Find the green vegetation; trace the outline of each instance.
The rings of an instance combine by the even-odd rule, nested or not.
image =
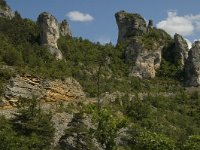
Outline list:
[[[110,105],[102,103],[100,108],[96,105],[92,104],[86,105],[82,105],[81,110],[78,115],[78,118],[82,118],[82,124],[78,127],[74,124],[69,127],[66,131],[66,135],[72,135],[75,131],[82,134],[87,135],[88,138],[90,134],[90,139],[95,139],[106,149],[113,150],[117,149],[152,150],[195,150],[199,149],[199,142],[200,129],[199,125],[200,115],[199,109],[200,103],[200,95],[197,91],[190,94],[184,92],[180,92],[176,95],[171,94],[167,96],[159,95],[146,95],[142,101],[137,94],[132,101],[129,101],[127,95],[121,98],[122,102],[121,104],[116,101]],[[93,117],[92,121],[96,128],[89,128],[83,125],[83,120],[88,117]],[[83,146],[88,147],[92,145],[89,143]],[[86,117],[79,117],[84,115]]]
[[[183,78],[182,73],[178,65],[167,59],[163,59],[160,70],[157,77],[151,80],[146,80],[128,76],[128,70],[129,66],[124,61],[124,52],[123,45],[114,46],[111,44],[102,45],[98,43],[93,43],[87,40],[80,38],[61,37],[58,42],[58,45],[63,54],[65,59],[61,61],[56,60],[51,56],[46,47],[39,46],[39,30],[35,22],[28,19],[23,19],[16,12],[16,17],[11,20],[4,18],[0,18],[0,94],[2,94],[5,87],[5,83],[14,75],[20,73],[32,74],[43,78],[54,79],[63,79],[70,76],[74,77],[83,87],[88,97],[98,97],[97,83],[99,80],[99,94],[110,93],[118,91],[125,95],[111,104],[106,101],[100,108],[93,104],[84,105],[75,111],[81,111],[74,116],[78,121],[75,120],[76,124],[72,126],[65,131],[65,136],[77,135],[84,131],[84,141],[91,147],[95,147],[90,139],[95,138],[106,149],[110,150],[114,149],[159,150],[195,150],[199,149],[200,121],[200,96],[198,92],[190,93],[185,92],[180,82]],[[0,118],[0,149],[6,150],[49,149],[53,140],[55,130],[51,119],[52,115],[41,110],[36,100],[29,100],[21,99],[18,112],[12,119]],[[152,49],[154,42],[162,42],[167,41],[165,52],[172,48],[173,44],[170,37],[166,35],[164,31],[153,29],[139,38],[147,49]],[[93,124],[97,125],[96,129],[89,129],[78,120],[84,119],[82,112],[92,117]],[[120,135],[121,130],[127,134],[122,140],[125,144],[115,141]],[[67,108],[61,105],[59,111],[66,111],[71,113],[74,106]],[[77,150],[84,145],[80,143],[76,144]],[[131,100],[129,95],[134,95]]]
[[[151,50],[158,48],[161,45],[167,44],[166,45],[172,41],[172,39],[165,31],[160,29],[152,28],[153,29],[149,29],[148,33],[143,34],[145,35],[139,36],[139,39],[141,43],[146,49]]]
[[[3,9],[7,6],[7,4],[5,0],[0,0],[0,8]]]
[[[13,118],[9,120],[4,117],[0,116],[0,149],[5,150],[29,150],[27,149],[39,150],[43,149],[44,150],[48,150],[51,146],[51,144],[53,140],[55,130],[51,121],[51,114],[44,112],[40,109],[37,101],[33,99],[33,100],[22,99],[20,103],[18,112],[15,114],[14,118]]]

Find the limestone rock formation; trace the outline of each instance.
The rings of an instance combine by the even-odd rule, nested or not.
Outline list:
[[[45,12],[44,12],[39,15],[37,22],[40,29],[40,41],[41,45],[49,46],[48,47],[48,48],[51,54],[54,55],[55,55],[56,59],[61,60],[59,59],[63,59],[63,57],[62,52],[58,49],[57,42],[60,36],[59,24],[57,20],[54,16],[49,13]]]
[[[67,36],[72,37],[72,34],[68,23],[67,20],[63,20],[60,24],[59,26],[60,28],[60,34],[63,36]]]
[[[80,85],[75,79],[71,78],[68,78],[63,81],[59,80],[56,80],[44,82],[43,87],[45,92],[44,97],[43,97],[45,101],[51,101],[49,102],[58,101],[68,101],[73,100],[80,99],[85,97],[85,95],[83,91],[81,86]]]
[[[118,38],[118,42],[122,42],[126,40],[126,39],[131,37],[132,36],[140,35],[146,32],[146,23],[144,19],[138,14],[131,14],[124,11],[120,11],[115,14],[115,15],[117,23],[119,29]]]
[[[161,30],[154,28],[153,27],[153,22],[151,19],[147,27],[144,19],[138,14],[134,14],[126,13],[125,11],[121,11],[115,14],[115,15],[119,30],[118,38],[118,42],[120,45],[123,41],[126,46],[125,48],[124,46],[125,55],[125,59],[126,63],[130,65],[130,75],[142,78],[154,78],[156,74],[156,69],[157,71],[160,67],[162,52],[162,50],[167,43],[168,42],[167,40],[171,39],[169,35],[165,32]]]
[[[200,86],[200,41],[196,41],[193,45],[193,46],[189,52],[187,62],[186,60],[185,69],[185,77],[186,85],[189,86],[193,86],[195,87]]]
[[[149,32],[151,28],[152,30],[153,28],[153,20],[149,20],[149,22],[147,28],[147,32]]]
[[[0,17],[2,17],[6,18],[11,19],[15,17],[15,14],[11,9],[6,3],[6,2],[1,0],[0,3]]]
[[[26,75],[20,76],[18,74],[18,76],[11,78],[9,83],[6,87],[6,89],[4,95],[5,98],[11,105],[19,100],[19,97],[26,98],[30,99],[34,97],[48,102],[64,101],[68,101],[81,99],[85,97],[85,95],[80,84],[74,79],[72,78],[68,78],[63,81],[59,80],[49,80],[41,79],[39,78]]]
[[[163,46],[161,46],[157,43],[153,43],[153,46],[155,46],[151,49],[146,49],[144,45],[143,45],[136,39],[134,39],[128,46],[126,49],[125,54],[125,59],[128,64],[131,64],[130,69],[130,75],[133,76],[141,78],[154,78],[156,74],[156,69],[157,71],[160,67],[162,51]]]
[[[68,150],[91,150],[95,149],[98,150],[102,150],[104,149],[96,139],[95,140],[89,132],[90,129],[94,129],[95,128],[92,123],[91,119],[92,118],[87,115],[82,114],[80,113],[76,113],[69,124],[67,130],[66,130],[64,135],[60,138],[59,142],[61,149]]]
[[[181,35],[177,34],[175,34],[174,37],[175,46],[174,51],[174,61],[175,63],[180,65],[181,67],[182,68],[183,68],[187,58],[188,58],[188,52],[189,50],[188,45],[186,41]]]

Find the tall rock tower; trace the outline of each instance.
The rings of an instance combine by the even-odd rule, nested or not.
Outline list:
[[[138,14],[131,14],[124,11],[120,11],[115,14],[116,21],[119,29],[118,36],[118,42],[122,42],[126,40],[127,39],[132,36],[136,36],[141,35],[146,32],[146,23],[144,19]]]
[[[174,36],[175,47],[174,50],[174,63],[180,65],[181,68],[184,68],[185,63],[188,57],[188,52],[189,50],[188,45],[185,39],[180,35],[176,33]]]
[[[140,15],[135,13],[128,13],[124,11],[120,11],[115,14],[115,16],[119,31],[118,36],[118,44],[122,44],[124,48],[125,58],[126,63],[129,64],[129,75],[141,78],[154,78],[156,74],[156,72],[160,67],[161,62],[162,50],[166,43],[168,43],[164,40],[171,37],[168,34],[163,31],[153,28],[153,21],[150,21],[149,25],[147,27],[145,19]],[[152,36],[152,34],[155,34],[159,36]],[[151,28],[148,32],[147,28]]]
[[[187,86],[193,86],[195,87],[200,86],[200,41],[196,41],[193,45],[193,46],[189,52],[187,62],[186,60],[185,69],[185,81]]]
[[[67,20],[63,20],[60,24],[59,26],[60,28],[60,33],[63,37],[64,36],[72,37],[72,34],[68,23]]]
[[[2,17],[6,18],[11,19],[15,17],[15,14],[7,4],[5,0],[0,0],[0,17]]]
[[[43,45],[47,46],[51,54],[53,55],[59,60],[63,59],[63,57],[62,52],[58,49],[57,42],[60,36],[59,24],[57,20],[54,16],[49,13],[45,12],[44,12],[40,14],[37,20],[38,25],[40,29],[40,41],[41,45]]]

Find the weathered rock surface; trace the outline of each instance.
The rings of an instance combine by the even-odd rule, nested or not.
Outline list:
[[[189,50],[188,45],[186,41],[181,35],[177,34],[175,34],[174,37],[175,46],[174,53],[174,59],[175,63],[180,65],[183,68],[185,64],[186,60],[188,57],[188,52]]]
[[[76,100],[81,99],[85,97],[85,95],[80,85],[76,80],[72,78],[68,78],[63,81],[59,80],[47,80],[34,77],[30,76],[17,76],[13,78],[11,78],[9,85],[6,86],[6,88],[4,96],[5,98],[11,105],[16,103],[19,99],[19,97],[26,98],[30,99],[34,97],[43,100],[47,102],[66,101]]]
[[[156,74],[156,69],[157,71],[160,67],[162,51],[163,46],[158,45],[160,44],[154,43],[155,49],[146,49],[141,43],[136,40],[133,41],[133,42],[129,44],[125,52],[125,57],[126,61],[128,64],[132,64],[129,71],[131,76],[133,76],[141,78],[154,78]]]
[[[128,46],[124,47],[125,55],[125,60],[128,65],[129,63],[130,69],[129,67],[130,76],[135,76],[141,78],[154,78],[156,74],[156,72],[160,67],[162,52],[164,46],[168,43],[164,40],[171,36],[169,36],[166,32],[153,28],[153,22],[151,19],[147,27],[146,24],[144,17],[143,19],[139,14],[134,14],[126,13],[125,11],[121,11],[115,14],[115,15],[119,30],[118,39],[118,43],[125,42],[123,43]]]
[[[200,86],[200,41],[196,41],[193,45],[193,46],[189,52],[187,62],[186,60],[185,69],[185,81],[187,86],[193,86],[195,87]]]
[[[63,36],[67,36],[72,37],[72,34],[68,23],[67,20],[63,20],[60,24],[59,26],[60,28],[60,34]]]
[[[54,16],[49,13],[45,12],[44,12],[39,15],[37,22],[40,29],[40,39],[41,45],[49,46],[48,47],[48,48],[51,54],[55,56],[57,60],[63,59],[63,57],[62,52],[58,49],[57,42],[60,36],[59,24],[57,20]]]
[[[99,150],[103,150],[103,148],[101,147],[100,143],[96,142],[98,141],[92,137],[89,132],[89,129],[94,129],[93,125],[90,123],[92,123],[91,118],[87,115],[83,115],[79,113],[78,113],[74,115],[74,116],[70,123],[69,123],[64,135],[60,138],[59,143],[62,149],[67,150],[90,150],[94,149]]]
[[[138,14],[131,14],[124,11],[120,11],[116,13],[115,16],[119,30],[118,37],[118,42],[122,42],[126,40],[126,39],[131,37],[134,36],[140,35],[146,32],[146,23],[143,17],[142,17]]]
[[[149,29],[153,29],[153,20],[149,20],[147,28],[147,32],[148,32],[151,30]]]
[[[7,4],[4,5],[6,6],[0,6],[0,17],[2,17],[6,18],[11,19],[15,17],[15,14]]]
[[[63,81],[60,80],[48,81],[43,84],[43,87],[45,91],[44,100],[47,101],[53,102],[54,101],[67,101],[80,99],[85,97],[85,95],[80,84],[74,79],[72,78],[68,78]]]

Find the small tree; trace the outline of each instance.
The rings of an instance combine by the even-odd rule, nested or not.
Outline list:
[[[98,126],[95,132],[97,139],[103,146],[107,150],[111,150],[115,148],[117,146],[116,139],[119,135],[119,130],[125,127],[126,127],[126,119],[118,117],[115,116],[112,112],[105,108],[101,108],[96,116],[96,119],[98,123]]]
[[[34,98],[35,99],[30,100],[21,98],[19,105],[19,109],[14,118],[12,121],[14,126],[14,128],[18,135],[24,137],[26,145],[30,148],[41,149],[49,149],[50,146],[53,141],[55,129],[51,120],[52,117],[50,113],[45,113],[40,109],[39,105],[38,100]]]

